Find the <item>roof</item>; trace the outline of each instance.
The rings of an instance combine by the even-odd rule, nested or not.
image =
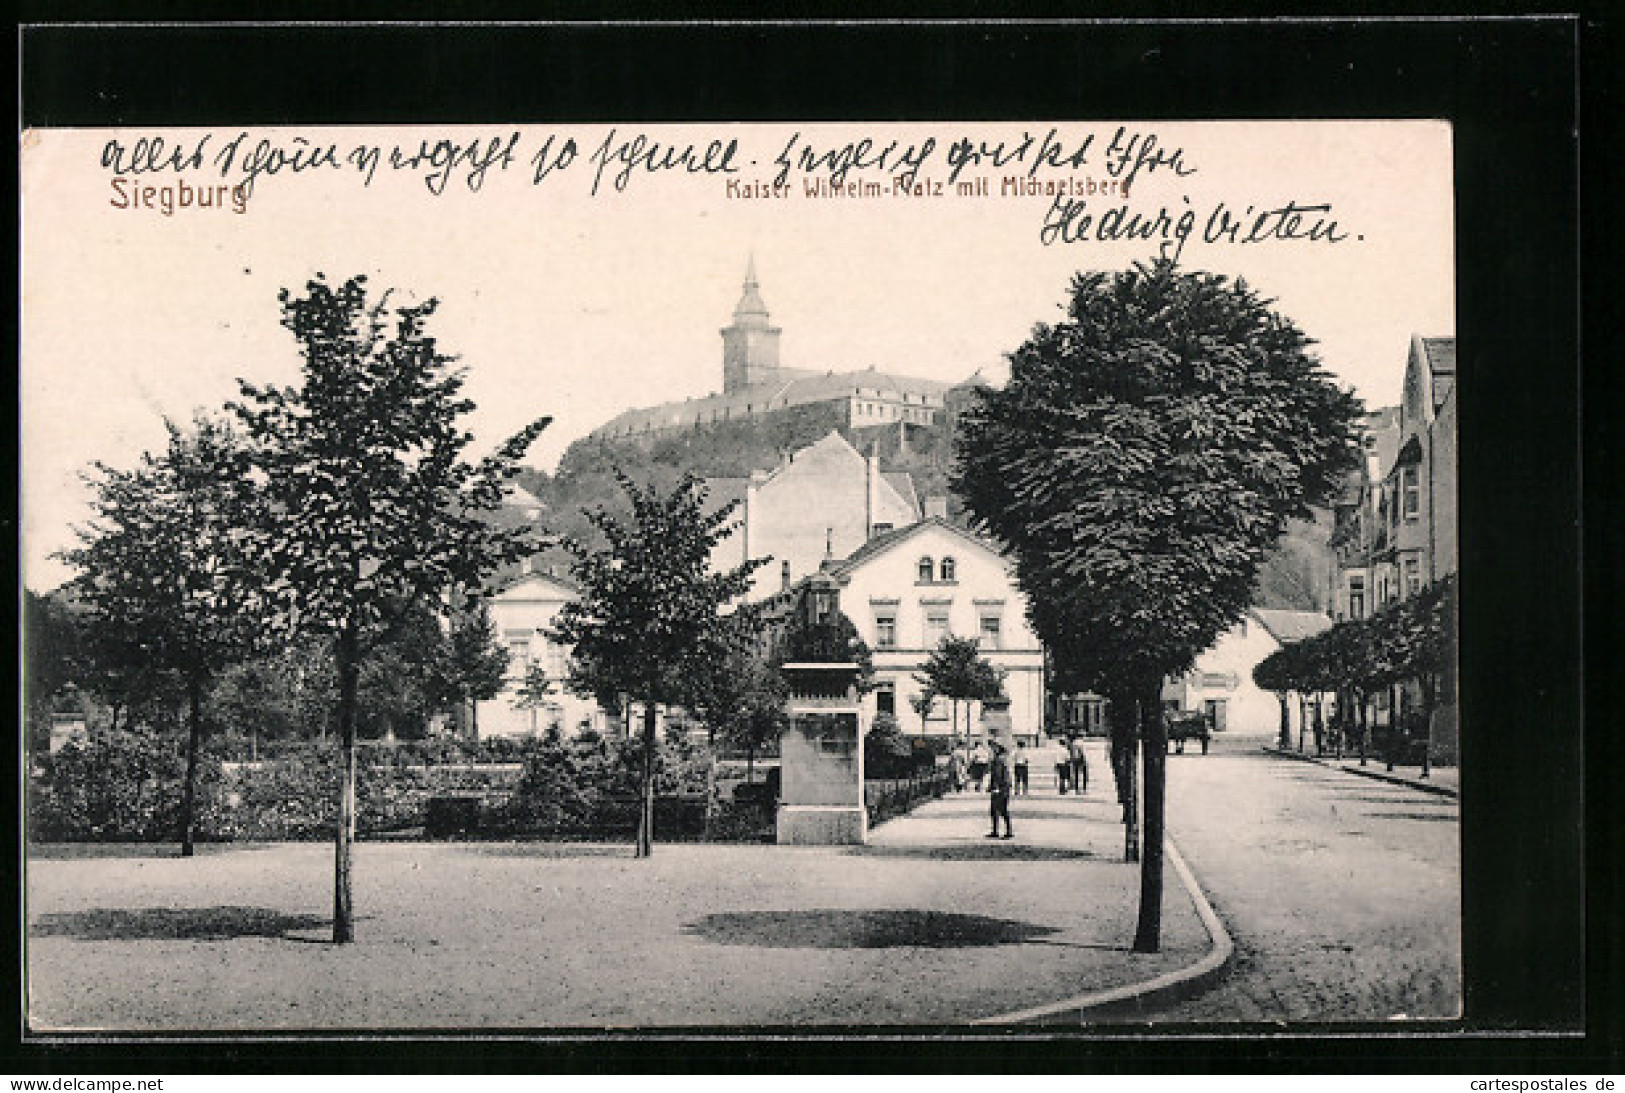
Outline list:
[[[734,391],[625,411],[593,431],[593,435],[612,436],[624,431],[639,432],[659,428],[682,428],[810,403],[871,395],[878,397],[889,396],[915,400],[921,405],[941,405],[944,393],[953,385],[944,382],[892,374],[874,369],[819,373],[798,369],[778,368],[778,379],[739,388]]]
[[[1322,612],[1253,608],[1251,613],[1274,639],[1283,644],[1303,640],[1329,628],[1333,622]]]
[[[1456,379],[1456,343],[1454,338],[1423,338],[1423,346],[1432,378],[1432,393],[1433,409],[1436,413],[1453,391]]]
[[[516,483],[509,483],[505,489],[502,498],[502,504],[513,507],[529,509],[539,509],[546,508],[545,504],[537,498],[532,493]]]
[[[882,471],[880,476],[895,490],[898,495],[913,512],[917,513],[921,512],[921,504],[914,483],[912,475],[906,471]]]
[[[525,583],[534,581],[556,585],[563,592],[572,596],[580,595],[584,588],[567,576],[546,572],[533,571],[527,572],[518,572],[498,581],[491,590],[493,597],[507,594]]]
[[[1001,550],[993,543],[944,518],[930,517],[911,525],[875,536],[833,567],[830,572],[837,577],[847,575],[868,560],[901,544],[929,528],[938,527],[948,530],[972,545],[982,549],[1002,560],[1004,556]]]

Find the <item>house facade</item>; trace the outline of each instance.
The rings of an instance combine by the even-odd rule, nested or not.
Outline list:
[[[754,574],[753,600],[776,593],[818,571],[825,561],[848,557],[875,536],[919,521],[922,512],[908,473],[880,471],[876,456],[860,454],[838,431],[833,433],[789,456],[775,470],[754,472],[749,478],[719,478],[706,481],[710,497],[716,504],[739,501],[734,528],[712,551],[712,568],[722,572],[755,557],[771,559]]]
[[[1458,570],[1456,464],[1457,424],[1456,339],[1415,335],[1409,345],[1400,406],[1369,415],[1365,437],[1367,459],[1339,500],[1331,542],[1336,560],[1332,604],[1337,620],[1362,618],[1415,594]],[[1429,735],[1433,758],[1449,761],[1455,754],[1458,729],[1451,670],[1446,672],[1445,701],[1436,708]],[[1389,724],[1396,700],[1402,711],[1420,699],[1399,689],[1374,695],[1374,723]]]
[[[841,561],[825,569],[840,585],[840,607],[872,650],[877,685],[863,700],[866,725],[880,715],[892,715],[905,733],[946,736],[954,731],[950,702],[939,698],[922,718],[914,705],[924,687],[915,679],[944,636],[976,637],[983,657],[1005,672],[1005,690],[1009,701],[1009,731],[1018,739],[1035,740],[1042,731],[1045,706],[1044,651],[1026,618],[1026,599],[1018,588],[1011,564],[992,544],[940,517],[933,517],[880,534]],[[979,703],[960,703],[958,732],[985,735],[989,726]]]
[[[1205,714],[1213,730],[1226,736],[1271,739],[1279,737],[1280,704],[1276,694],[1257,687],[1251,674],[1258,663],[1285,644],[1305,639],[1330,627],[1333,621],[1322,613],[1252,608],[1198,658],[1190,672],[1166,682],[1163,691],[1164,708],[1172,712]],[[1302,730],[1305,711],[1301,703],[1289,699],[1288,708],[1291,730],[1295,734]]]
[[[580,592],[569,580],[551,574],[530,572],[518,576],[494,595],[488,604],[497,639],[508,654],[508,671],[502,693],[476,705],[473,727],[479,738],[541,736],[554,726],[567,737],[588,729],[603,733],[619,728],[595,702],[572,695],[563,686],[569,671],[570,649],[546,636],[559,611]],[[533,664],[542,667],[553,686],[543,700],[527,706],[519,694]]]

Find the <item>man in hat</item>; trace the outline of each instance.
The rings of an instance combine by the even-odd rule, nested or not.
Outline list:
[[[1004,825],[1003,839],[1013,838],[1009,808],[1013,779],[1010,756],[1007,748],[1002,741],[995,740],[992,744],[989,773],[990,810],[992,829],[987,837],[999,838],[999,824],[1001,817]]]

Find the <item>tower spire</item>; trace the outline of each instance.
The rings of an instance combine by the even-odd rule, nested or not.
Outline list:
[[[768,310],[760,294],[753,250],[748,256],[741,296],[733,312],[732,323],[721,331],[724,345],[724,393],[730,393],[758,383],[767,382],[778,370],[778,341],[781,330],[771,324]]]

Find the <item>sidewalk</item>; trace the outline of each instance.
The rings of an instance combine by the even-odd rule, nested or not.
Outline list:
[[[1272,743],[1263,747],[1266,752],[1311,762],[1334,769],[1340,769],[1354,774],[1453,798],[1459,797],[1459,766],[1432,767],[1428,778],[1420,777],[1420,767],[1397,767],[1392,771],[1387,771],[1385,760],[1378,756],[1369,756],[1362,767],[1357,756],[1338,760],[1330,756],[1318,756],[1289,749],[1281,749]]]
[[[362,843],[356,851],[357,942],[330,946],[331,847],[311,844],[208,848],[191,860],[174,857],[172,848],[132,848],[130,858],[34,855],[28,873],[30,1014],[35,1028],[140,1030],[523,1029],[632,1027],[963,1026],[1049,1009],[1056,1003],[1181,973],[1214,954],[1214,942],[1171,859],[1165,882],[1162,953],[1132,954],[1140,868],[1123,862],[1123,830],[1103,767],[1094,764],[1089,796],[1056,796],[1035,770],[1035,794],[1013,802],[1014,840],[988,839],[987,795],[957,794],[876,828],[866,848],[658,845],[651,860],[634,860],[624,845]]]

